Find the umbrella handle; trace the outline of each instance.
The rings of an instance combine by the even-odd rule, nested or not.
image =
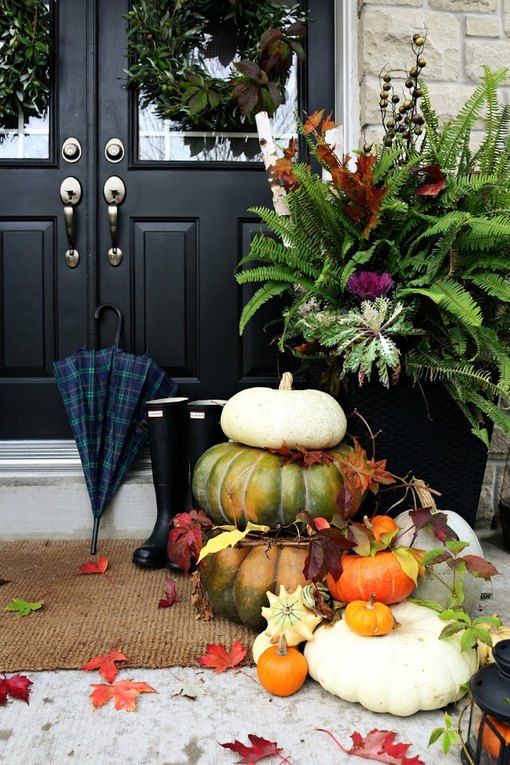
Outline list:
[[[108,303],[104,303],[96,307],[94,314],[95,319],[98,320],[102,311],[105,309],[109,309],[115,312],[117,316],[117,321],[115,337],[115,346],[118,347],[120,342],[120,337],[122,328],[123,320],[123,315],[118,307]]]
[[[91,544],[91,554],[95,555],[97,550],[97,545],[100,519],[98,517],[94,517],[93,526],[93,530]]]

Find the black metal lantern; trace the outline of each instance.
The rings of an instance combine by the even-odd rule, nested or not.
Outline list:
[[[493,650],[494,663],[481,668],[470,680],[470,690],[472,698],[466,744],[462,751],[461,759],[464,765],[510,765],[510,640],[504,640],[497,643]]]

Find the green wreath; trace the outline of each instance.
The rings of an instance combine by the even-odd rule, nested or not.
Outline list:
[[[48,107],[50,87],[50,68],[52,44],[50,10],[39,0],[0,0],[0,125],[9,127],[17,125],[18,116],[20,112],[27,118],[31,116],[42,116]]]
[[[298,4],[290,7],[278,0],[156,0],[137,0],[125,17],[129,22],[128,45],[129,57],[132,64],[126,72],[129,86],[139,90],[142,108],[152,104],[160,117],[177,121],[185,128],[239,129],[242,122],[252,124],[254,113],[265,109],[271,116],[284,100],[285,86],[288,79],[294,52],[301,58],[304,54],[300,41],[305,31],[305,15]],[[235,41],[234,64],[228,80],[212,76],[205,67],[206,51],[218,29],[228,30],[229,38]]]

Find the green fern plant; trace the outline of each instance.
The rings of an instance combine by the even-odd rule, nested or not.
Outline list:
[[[376,374],[383,385],[391,385],[401,371],[411,378],[442,382],[470,422],[473,432],[487,444],[490,419],[510,435],[510,415],[500,401],[510,396],[510,107],[499,103],[498,88],[506,76],[506,69],[493,71],[484,66],[482,80],[453,121],[442,124],[432,105],[426,83],[420,82],[421,99],[420,140],[411,142],[395,135],[374,152],[369,145],[358,155],[355,168],[347,159],[334,160],[328,151],[320,115],[312,115],[302,128],[313,156],[331,173],[331,180],[325,181],[305,164],[296,164],[287,197],[290,214],[283,219],[267,208],[252,209],[266,227],[257,235],[235,278],[240,284],[257,283],[258,289],[242,311],[241,331],[264,303],[276,296],[286,295],[288,303],[283,315],[279,337],[280,348],[289,348],[298,356],[310,355],[334,363],[340,377],[357,376],[360,382]],[[358,294],[353,286],[361,271],[391,275],[392,292],[367,295]],[[485,118],[484,136],[474,151],[473,132]]]

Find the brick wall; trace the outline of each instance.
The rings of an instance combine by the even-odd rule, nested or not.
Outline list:
[[[381,137],[378,76],[382,68],[395,69],[409,68],[413,63],[410,42],[414,33],[427,29],[427,42],[425,53],[427,64],[424,73],[435,109],[446,119],[453,117],[468,97],[479,77],[482,63],[493,67],[510,66],[510,0],[358,0],[358,68],[360,87],[360,112],[363,138],[370,141]],[[481,525],[487,525],[496,509],[501,483],[503,478],[508,445],[499,431],[493,437],[480,503],[479,518]],[[501,96],[505,102],[510,102],[510,76]]]

